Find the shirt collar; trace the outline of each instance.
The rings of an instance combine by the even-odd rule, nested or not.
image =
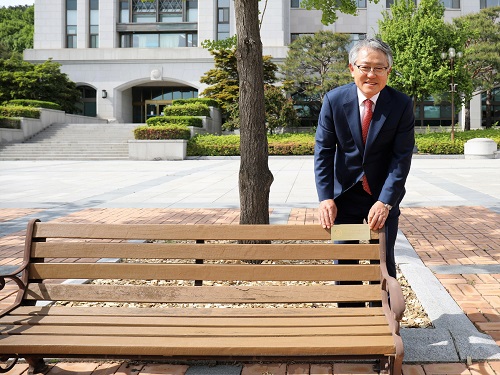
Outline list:
[[[363,94],[359,88],[357,88],[358,104],[360,106],[364,106],[363,102],[367,99],[365,95]],[[373,102],[373,109],[375,106],[377,101],[380,94],[380,92],[378,93],[369,99]]]

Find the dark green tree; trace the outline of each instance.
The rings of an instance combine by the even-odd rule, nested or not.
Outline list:
[[[321,20],[323,24],[328,25],[334,23],[338,17],[337,12],[354,15],[357,14],[358,4],[356,0],[301,0],[301,6],[309,10],[313,9],[322,10],[322,18]],[[381,0],[368,0],[376,4]]]
[[[269,134],[273,134],[277,128],[294,127],[300,124],[299,118],[295,109],[292,99],[286,97],[286,94],[282,88],[271,85],[265,85],[264,91],[265,99],[265,114],[266,128]],[[238,103],[234,103],[228,107],[228,120],[224,125],[225,129],[228,130],[239,129],[240,125],[239,108]]]
[[[281,71],[284,77],[284,86],[287,91],[292,93],[299,92],[308,97],[318,97],[322,102],[324,94],[333,88],[342,85],[351,81],[351,77],[348,69],[348,46],[351,41],[347,34],[334,33],[330,31],[321,31],[313,35],[306,35],[299,38],[292,43],[289,47],[288,54],[281,68]]]
[[[450,84],[452,74],[458,84],[455,98],[459,104],[466,93],[471,90],[470,78],[460,64],[454,64],[454,70],[450,70],[450,61],[442,59],[441,54],[451,47],[463,52],[466,39],[467,29],[459,29],[444,21],[444,6],[440,0],[421,0],[417,8],[412,0],[400,0],[390,7],[390,11],[383,12],[383,18],[379,23],[379,29],[380,37],[391,46],[394,54],[394,63],[390,78],[390,85],[406,93],[414,99],[414,104],[433,96],[438,100],[448,99],[448,95],[441,94],[450,92]]]
[[[52,61],[48,60],[41,64],[33,64],[22,60],[19,55],[14,54],[11,58],[0,60],[0,102],[7,101],[13,99],[30,99],[48,101],[59,104],[63,110],[69,113],[74,113],[76,110],[75,104],[80,100],[80,93],[77,89],[75,83],[68,79],[67,75],[60,71],[60,64]]]
[[[201,45],[209,50],[214,59],[214,68],[209,70],[201,77],[200,82],[209,85],[200,95],[218,100],[224,115],[228,118],[228,113],[234,110],[234,106],[238,104],[239,92],[239,77],[237,69],[236,50],[236,36],[228,39],[220,41],[204,41]],[[264,80],[264,84],[271,84],[276,82],[276,74],[278,70],[278,66],[271,61],[271,56],[263,56]]]
[[[12,7],[0,7],[0,39],[1,43],[6,50],[12,52],[17,52],[21,53],[26,49],[33,48],[34,20],[34,6],[16,6]]]
[[[478,13],[471,14],[454,19],[453,22],[458,29],[469,29],[462,63],[472,80],[473,90],[470,94],[465,97],[465,129],[470,131],[470,101],[474,95],[486,91],[486,106],[485,127],[492,127],[492,115],[491,105],[493,88],[500,84],[500,7],[493,7],[483,9]]]

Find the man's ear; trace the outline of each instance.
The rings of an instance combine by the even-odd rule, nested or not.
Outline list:
[[[349,63],[349,69],[352,77],[353,75],[354,77],[354,67],[353,65]]]

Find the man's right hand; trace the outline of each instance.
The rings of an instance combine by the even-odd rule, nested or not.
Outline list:
[[[333,199],[328,199],[320,202],[318,210],[319,218],[321,224],[323,228],[329,229],[333,226],[337,213],[337,208]]]

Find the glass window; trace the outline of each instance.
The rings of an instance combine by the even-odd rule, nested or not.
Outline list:
[[[165,89],[163,96],[163,99],[166,100],[173,100],[172,91],[171,89]]]
[[[300,8],[300,0],[291,0],[291,8]]]
[[[159,46],[159,41],[158,34],[134,34],[133,37],[133,45],[131,45],[135,48],[158,48]]]
[[[184,34],[174,33],[171,33],[167,34],[161,34],[160,37],[160,47],[163,48],[168,48],[183,47],[182,43],[184,43],[180,37]]]
[[[182,99],[182,92],[180,90],[176,90],[174,91],[173,92],[173,100],[180,99]]]
[[[219,8],[218,11],[218,23],[220,24],[225,23],[229,23],[229,8]]]
[[[217,17],[217,39],[220,40],[226,39],[230,37],[229,31],[230,13],[230,7],[229,0],[218,0],[217,3],[218,8]]]
[[[156,22],[157,18],[157,14],[156,1],[151,1],[133,0],[133,22],[142,23],[152,23]]]
[[[187,18],[186,19],[187,22],[197,22],[198,18],[198,1],[196,0],[188,0],[186,3]]]
[[[482,9],[490,7],[500,6],[500,0],[481,0],[480,3],[480,8]]]
[[[161,100],[163,99],[162,88],[160,87],[155,87],[151,89],[152,95],[152,100]]]
[[[360,8],[366,8],[367,6],[367,1],[365,0],[357,0],[357,7]]]
[[[161,22],[168,23],[176,23],[181,22],[183,21],[182,17],[182,13],[178,14],[179,13],[168,13],[164,14],[161,14],[160,18]]]
[[[182,0],[160,0],[159,6],[160,18],[161,22],[183,22],[183,4]]]
[[[123,23],[129,23],[130,21],[130,13],[129,4],[128,0],[121,0],[120,3],[120,22]]]
[[[122,34],[120,37],[120,44],[121,48],[129,48],[133,47],[132,40],[132,35],[130,34]]]
[[[441,0],[444,6],[449,9],[460,9],[460,0]]]
[[[90,39],[89,48],[99,48],[99,0],[90,0],[90,24],[89,28],[90,34]]]
[[[424,118],[427,119],[436,119],[441,117],[441,115],[440,106],[426,105],[424,107]]]
[[[66,48],[76,48],[77,46],[77,0],[66,0]]]

